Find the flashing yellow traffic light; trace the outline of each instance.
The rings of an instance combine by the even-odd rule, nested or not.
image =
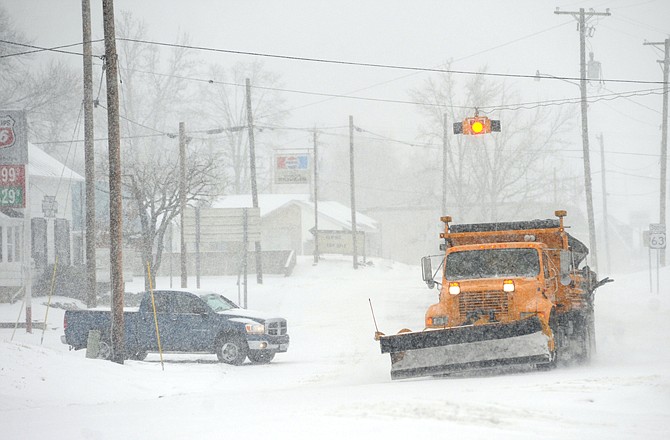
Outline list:
[[[454,123],[454,134],[477,135],[501,131],[500,126],[500,120],[491,120],[487,117],[474,116],[476,117],[471,117],[465,118],[462,122]]]

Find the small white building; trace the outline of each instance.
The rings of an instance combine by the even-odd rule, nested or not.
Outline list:
[[[263,250],[293,250],[298,255],[312,255],[314,248],[314,235],[312,231],[315,225],[314,203],[308,194],[259,194],[258,198],[261,220],[261,245]],[[318,231],[352,231],[351,208],[335,201],[318,201]],[[368,256],[372,255],[377,256],[379,248],[379,230],[377,221],[357,211],[356,216],[356,229],[365,235],[365,250]],[[219,198],[212,204],[211,209],[240,208],[252,208],[252,195],[232,195]],[[362,249],[359,254],[363,255]]]
[[[31,255],[35,269],[34,275],[47,264],[53,263],[58,255],[60,265],[71,265],[72,241],[72,185],[85,181],[83,177],[33,144],[29,144],[29,162],[26,167],[27,179],[27,210],[31,218]],[[14,294],[23,283],[22,268],[26,257],[24,244],[24,209],[4,208],[0,211],[0,297]],[[76,244],[82,240],[75,239]],[[81,232],[76,236],[81,238]]]

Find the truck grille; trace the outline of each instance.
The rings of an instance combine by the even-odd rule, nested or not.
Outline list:
[[[492,311],[495,315],[495,319],[499,319],[504,315],[508,315],[508,298],[506,293],[502,291],[487,291],[485,292],[461,292],[459,296],[459,312],[461,316],[466,317],[471,314],[479,312],[488,316]]]
[[[266,321],[267,334],[272,335],[278,336],[279,335],[283,335],[287,334],[287,322],[283,318],[279,320],[274,320]]]

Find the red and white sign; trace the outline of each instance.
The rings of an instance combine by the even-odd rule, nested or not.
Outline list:
[[[5,148],[13,146],[16,140],[14,129],[15,120],[11,116],[7,115],[0,119],[0,148]]]

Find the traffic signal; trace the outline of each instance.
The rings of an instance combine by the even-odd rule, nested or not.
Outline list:
[[[491,120],[487,117],[474,116],[476,117],[471,117],[465,118],[462,122],[454,123],[454,134],[477,135],[501,131],[500,120]]]

